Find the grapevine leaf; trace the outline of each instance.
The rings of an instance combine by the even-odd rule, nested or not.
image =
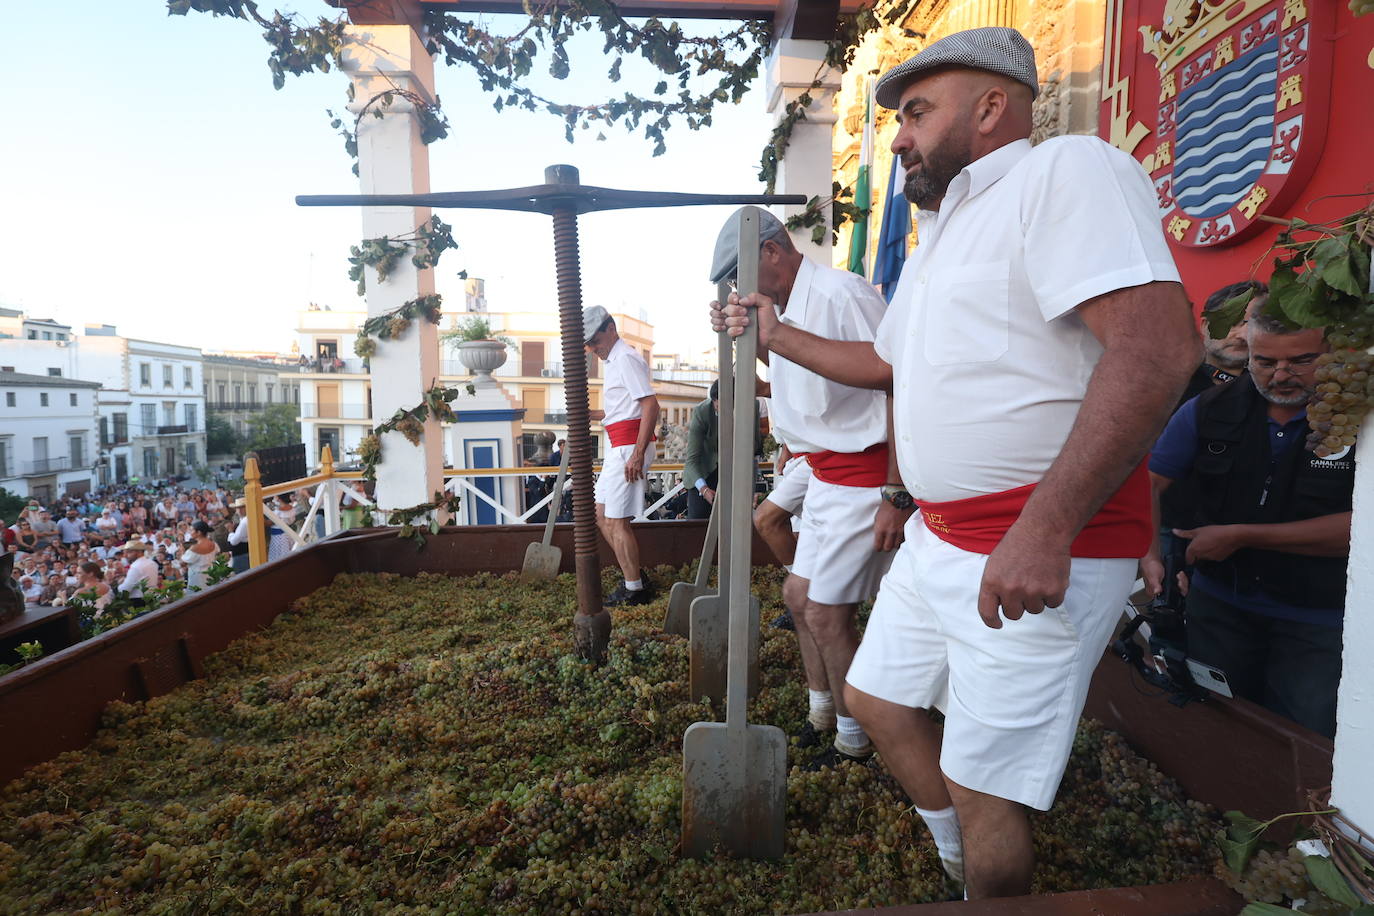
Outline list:
[[[1330,242],[1337,243],[1326,252],[1320,253],[1314,257],[1315,267],[1323,281],[1332,288],[1352,296],[1358,296],[1362,293],[1350,249],[1341,240],[1332,239],[1323,241],[1318,247],[1320,248]]]
[[[1238,811],[1227,811],[1223,816],[1228,823],[1225,835],[1218,835],[1216,842],[1223,855],[1223,859],[1228,867],[1236,874],[1242,873],[1258,845],[1260,836],[1267,825]]]
[[[1361,901],[1354,893],[1331,859],[1327,857],[1310,855],[1303,858],[1308,875],[1312,882],[1323,894],[1346,907],[1353,908],[1360,905]]]
[[[1251,902],[1240,912],[1239,916],[1292,916],[1293,909],[1268,903],[1258,902]]]
[[[438,535],[440,529],[440,525],[437,518],[432,518],[429,525],[430,534]]]
[[[1209,334],[1213,339],[1220,339],[1225,337],[1233,326],[1241,320],[1255,292],[1253,289],[1247,288],[1243,292],[1228,300],[1220,307],[1204,314]]]

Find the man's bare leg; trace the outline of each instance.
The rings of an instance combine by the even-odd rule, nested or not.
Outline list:
[[[832,605],[815,602],[807,598],[802,618],[816,646],[824,665],[827,682],[834,696],[837,716],[850,716],[844,701],[845,678],[859,643],[859,638],[855,622],[857,604]]]
[[[1031,829],[1024,807],[1018,803],[965,788],[945,778],[963,831],[965,882],[969,899],[1026,895],[1030,893],[1034,858]]]
[[[806,682],[809,689],[817,691],[827,691],[831,689],[824,662],[820,652],[803,618],[809,581],[790,573],[783,585],[783,597],[785,606],[793,613]]]
[[[782,566],[791,566],[794,559],[797,538],[791,527],[792,515],[777,504],[766,499],[756,508],[753,515],[754,526],[760,537],[767,545]]]
[[[608,518],[605,514],[604,504],[597,503],[596,508],[598,528],[612,549],[626,581],[631,582],[640,579],[640,561],[638,545],[630,525],[631,518]]]
[[[902,786],[931,831],[946,871],[957,883],[965,879],[963,843],[959,819],[939,764],[943,732],[929,717],[925,710],[906,707],[868,694],[846,684],[844,693],[847,706],[866,731],[887,768]]]

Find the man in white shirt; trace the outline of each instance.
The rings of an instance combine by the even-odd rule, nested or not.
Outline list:
[[[585,348],[604,361],[603,410],[591,411],[592,420],[601,420],[610,442],[594,492],[598,527],[613,550],[625,581],[604,600],[607,606],[648,603],[656,593],[640,568],[639,549],[630,523],[645,507],[646,476],[653,462],[655,434],[660,408],[654,392],[647,364],[641,354],[619,338],[615,321],[601,305],[584,308],[583,327]]]
[[[128,594],[134,606],[142,607],[144,603],[144,590],[158,587],[160,573],[157,564],[146,556],[147,545],[137,540],[131,540],[124,545],[125,558],[129,561],[129,570],[118,587],[120,591]]]
[[[832,745],[808,769],[869,758],[874,750],[860,723],[850,715],[842,693],[845,676],[859,642],[855,619],[858,603],[875,595],[911,506],[900,509],[882,500],[890,469],[886,393],[854,387],[825,378],[791,360],[760,347],[761,358],[770,363],[771,419],[775,435],[809,464],[799,536],[783,594],[797,633],[810,697],[808,720],[797,740],[801,748],[822,744],[822,732],[837,729]],[[766,211],[760,211],[759,291],[778,307],[780,322],[827,339],[871,342],[886,312],[886,301],[862,276],[813,263],[795,248],[780,221]],[[711,278],[714,283],[734,276],[737,268],[739,213],[727,219],[717,240]],[[738,372],[752,372],[754,367],[739,367]]]
[[[1031,45],[1011,28],[982,28],[947,36],[882,76],[875,90],[878,103],[898,110],[900,127],[891,147],[907,168],[905,195],[922,209],[920,238],[874,344],[837,343],[774,324],[767,307],[757,311],[762,341],[830,377],[894,391],[894,441],[902,476],[921,508],[886,579],[848,677],[847,696],[889,767],[918,805],[952,877],[963,871],[969,898],[1027,894],[1035,856],[1024,806],[1049,809],[1064,769],[1093,669],[1107,644],[1152,533],[1144,458],[1200,357],[1199,336],[1158,221],[1153,188],[1139,164],[1095,137],[1058,137],[1032,149],[1028,140],[1038,79]],[[946,711],[943,735],[924,710],[933,705]],[[733,328],[748,322],[738,307],[729,310]]]

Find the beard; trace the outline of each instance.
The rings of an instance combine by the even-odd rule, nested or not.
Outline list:
[[[1296,381],[1284,383],[1290,390],[1286,392],[1277,391],[1274,383],[1262,384],[1254,374],[1250,372],[1250,377],[1263,398],[1273,404],[1284,406],[1298,406],[1308,404],[1315,393],[1315,389],[1304,385]]]
[[[923,209],[935,209],[945,194],[951,181],[972,161],[969,138],[948,135],[925,154],[918,153],[910,158],[920,160],[920,167],[913,171],[909,170],[904,183],[903,192],[908,201]],[[903,165],[908,161],[904,158]]]
[[[1248,362],[1248,346],[1232,346],[1230,341],[1225,339],[1220,340],[1204,339],[1207,361],[1223,369],[1234,371],[1245,368]]]

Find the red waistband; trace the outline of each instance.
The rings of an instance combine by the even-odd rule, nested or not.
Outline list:
[[[604,427],[612,447],[632,446],[638,443],[639,430],[642,418],[638,417],[611,423]],[[649,440],[656,441],[656,435]]]
[[[859,453],[842,453],[831,451],[823,451],[808,453],[796,453],[796,457],[804,457],[811,467],[816,478],[831,484],[856,487],[881,487],[887,482],[888,462],[888,443],[877,443]]]
[[[1151,495],[1147,463],[1143,461],[1084,527],[1071,544],[1070,556],[1082,558],[1139,558],[1148,551],[1152,530]],[[1006,491],[946,502],[920,501],[922,517],[928,529],[945,541],[970,552],[989,555],[1019,516],[1035,484]]]

